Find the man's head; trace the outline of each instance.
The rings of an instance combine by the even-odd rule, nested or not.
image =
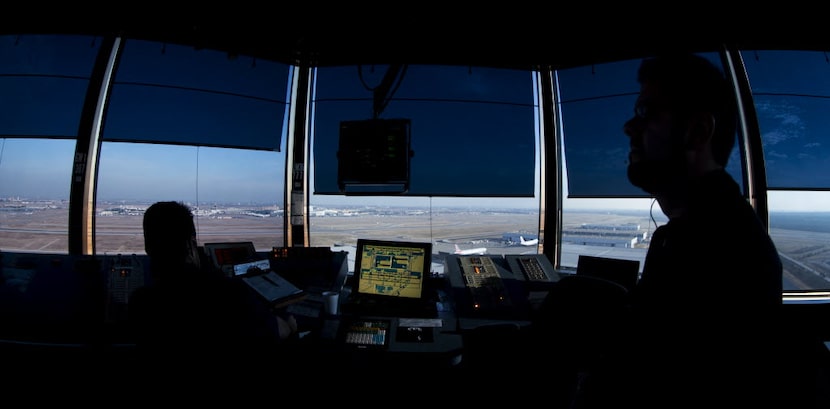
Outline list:
[[[708,171],[725,167],[731,152],[734,147],[737,115],[733,89],[720,69],[703,57],[692,54],[678,54],[644,60],[639,67],[637,79],[641,86],[640,93],[636,103],[634,116],[625,123],[624,130],[630,139],[628,177],[633,184],[652,194],[659,194],[683,184]]]
[[[145,211],[143,223],[145,250],[149,257],[165,264],[178,267],[187,266],[199,267],[200,263],[193,215],[189,207],[179,202],[169,201],[155,202]]]

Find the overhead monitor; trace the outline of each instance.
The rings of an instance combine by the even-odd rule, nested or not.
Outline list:
[[[410,159],[412,155],[410,143],[410,129],[411,121],[407,119],[370,119],[366,120],[342,121],[340,125],[339,143],[337,156],[338,160],[338,184],[340,192],[349,195],[377,195],[405,193],[409,189],[410,177]]]

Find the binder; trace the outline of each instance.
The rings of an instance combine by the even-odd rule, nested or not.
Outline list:
[[[300,301],[307,297],[307,293],[303,289],[299,288],[275,272],[269,270],[258,273],[248,274],[242,277],[243,281],[252,288],[272,307],[276,308]]]

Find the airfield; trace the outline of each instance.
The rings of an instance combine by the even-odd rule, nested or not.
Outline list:
[[[353,248],[358,238],[368,238],[410,241],[431,241],[433,245],[433,271],[442,272],[443,255],[454,253],[456,244],[460,249],[485,248],[489,256],[543,252],[546,237],[539,227],[542,223],[537,213],[530,211],[509,211],[440,209],[425,213],[404,210],[369,214],[352,213],[348,216],[309,216],[309,247],[330,247],[335,251],[349,251],[353,266]],[[770,229],[785,266],[784,289],[830,289],[830,232],[811,231],[783,226]],[[66,208],[46,208],[28,212],[0,212],[0,251],[14,251],[65,254],[68,250],[68,213]],[[252,241],[259,252],[285,246],[282,217],[235,216],[231,217],[200,217],[196,218],[199,244],[235,241]],[[142,213],[131,213],[95,217],[95,254],[143,254]],[[636,234],[647,239],[656,227],[648,216],[604,211],[564,213],[563,231],[571,231],[587,224],[598,224],[628,226],[633,224],[639,226]],[[646,241],[631,246],[583,245],[567,242],[567,234],[559,251],[561,267],[565,270],[575,268],[578,256],[584,254],[641,261],[642,266],[647,248]],[[523,246],[505,238],[518,235],[539,239],[539,246]],[[718,227],[713,226],[714,235]]]

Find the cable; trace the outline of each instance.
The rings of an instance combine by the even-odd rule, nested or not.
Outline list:
[[[658,228],[657,223],[653,215],[653,207],[656,202],[656,198],[652,198],[652,203],[651,203],[649,212],[651,220],[655,227],[656,230]]]
[[[363,76],[362,67],[362,65],[358,65],[357,67],[359,79],[363,87],[367,90],[373,93],[376,87],[377,89],[376,85],[375,87],[371,87],[367,85]],[[371,70],[374,71],[374,65]]]
[[[362,86],[367,90],[373,93],[377,93],[379,87],[386,94],[380,102],[377,102],[379,97],[375,96],[375,107],[373,107],[373,118],[378,117],[388,104],[400,86],[408,66],[406,63],[399,66],[395,65],[388,68],[386,73],[380,83],[376,86],[372,87],[367,84],[363,75],[362,65],[357,66],[359,78]],[[395,78],[390,80],[389,76],[392,69],[394,69]],[[389,84],[390,81],[394,81],[394,84]]]
[[[383,111],[399,88],[401,84],[408,67],[406,64],[402,66],[401,70],[398,74],[396,83],[392,86],[387,96],[383,102],[382,105],[378,111],[378,114]]]

